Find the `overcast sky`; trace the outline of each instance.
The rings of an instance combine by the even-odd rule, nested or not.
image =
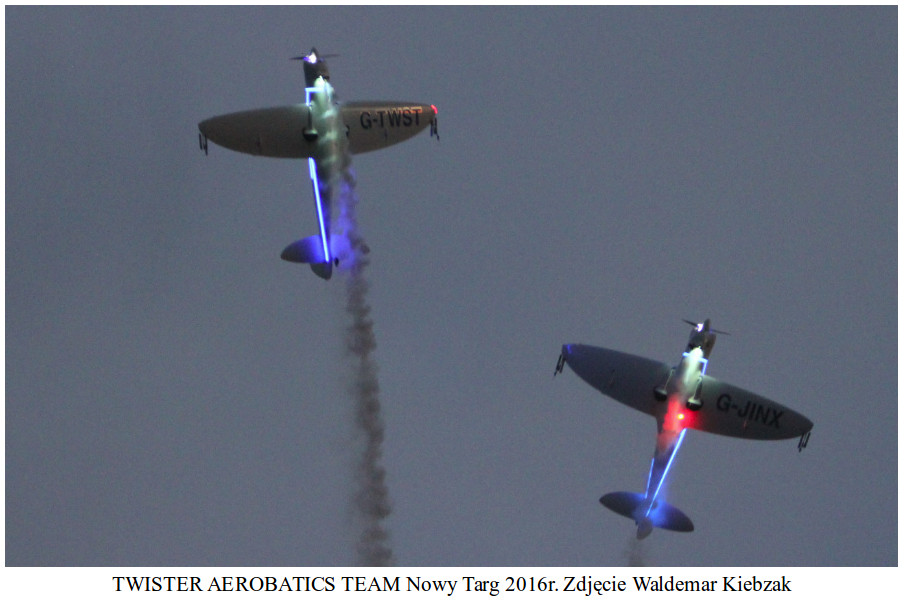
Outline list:
[[[247,156],[212,145],[208,157],[197,148],[197,122],[220,113],[303,101],[301,65],[286,59],[312,48],[341,55],[330,60],[332,82],[341,100],[391,99],[437,104],[440,143],[425,134],[396,147],[355,157],[361,230],[371,250],[370,294],[385,425],[384,460],[393,511],[386,523],[398,565],[627,565],[631,551],[652,565],[897,565],[897,7],[877,8],[87,8],[6,7],[6,565],[346,565],[355,560],[350,522],[352,408],[343,345],[342,278],[326,282],[278,257],[285,245],[317,230],[305,163]],[[564,342],[588,343],[676,363],[687,339],[685,319],[710,319],[721,331],[707,373],[789,406],[816,423],[809,447],[799,455],[795,441],[745,441],[692,431],[676,460],[666,498],[696,523],[691,535],[657,531],[636,547],[633,523],[597,503],[604,492],[643,489],[654,444],[655,421],[599,394],[569,371],[551,378]]]

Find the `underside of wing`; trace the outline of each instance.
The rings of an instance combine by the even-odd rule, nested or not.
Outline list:
[[[657,361],[609,349],[577,344],[565,344],[562,350],[563,359],[578,376],[604,394],[626,405],[650,415],[654,416],[656,399],[654,393],[655,388],[663,385],[670,370],[670,366]]]
[[[436,117],[436,110],[432,105],[419,103],[392,101],[356,101],[341,104],[341,115],[346,128],[350,153],[357,154],[380,149],[407,140],[432,125]]]
[[[310,158],[316,147],[317,132],[312,129],[309,107],[305,104],[287,106],[244,111],[212,117],[200,123],[199,128],[203,136],[221,146],[236,151],[261,156],[281,158]]]
[[[703,377],[701,397],[702,407],[687,419],[687,427],[718,434],[751,439],[783,439],[801,436],[812,429],[813,424],[809,419],[795,411],[764,397],[708,376]]]

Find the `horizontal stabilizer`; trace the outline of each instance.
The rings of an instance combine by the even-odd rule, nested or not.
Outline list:
[[[694,530],[693,522],[683,512],[663,501],[655,501],[652,508],[648,510],[648,500],[643,493],[615,492],[602,496],[600,502],[609,509],[619,514],[632,519],[638,524],[650,523],[654,527],[680,532],[690,532]]]
[[[281,259],[291,262],[298,263],[309,263],[313,271],[320,277],[327,279],[331,278],[332,270],[332,263],[326,259],[324,251],[324,245],[319,235],[314,235],[299,240],[287,246],[281,253]]]

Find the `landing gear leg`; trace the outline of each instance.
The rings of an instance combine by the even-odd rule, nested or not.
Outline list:
[[[565,362],[565,357],[561,354],[558,359],[557,364],[555,369],[554,378],[557,374],[562,373],[562,372]]]

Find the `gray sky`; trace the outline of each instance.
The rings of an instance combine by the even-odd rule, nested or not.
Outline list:
[[[300,65],[286,59],[314,47],[331,54],[331,79],[341,100],[394,99],[437,104],[441,142],[423,136],[381,152],[356,156],[360,225],[372,251],[369,277],[386,432],[384,463],[394,511],[387,522],[400,565],[626,565],[635,527],[597,502],[604,492],[643,489],[654,441],[655,421],[602,396],[570,372],[551,378],[561,343],[586,342],[675,363],[687,338],[686,317],[733,333],[718,340],[708,373],[786,404],[816,423],[808,450],[798,455],[795,441],[751,442],[691,431],[675,463],[667,499],[693,518],[694,534],[655,533],[641,544],[644,560],[655,565],[895,565],[897,561],[897,8],[467,8],[91,9],[10,7],[6,12],[6,561],[8,565],[347,565],[354,560],[350,523],[352,406],[342,350],[342,279],[326,282],[278,257],[285,244],[317,231],[305,163],[252,157],[212,146],[206,158],[196,140],[197,122],[220,113],[303,101]]]

